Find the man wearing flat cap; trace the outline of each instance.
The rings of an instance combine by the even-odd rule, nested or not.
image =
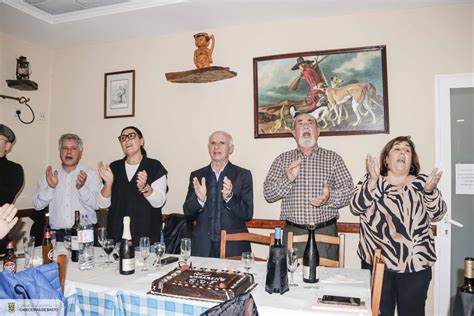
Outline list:
[[[6,156],[11,150],[16,136],[10,128],[0,123],[0,207],[6,203],[12,204],[23,185],[24,179],[24,175],[22,166],[14,162],[8,160]],[[5,253],[6,239],[2,239],[0,242],[0,253]]]

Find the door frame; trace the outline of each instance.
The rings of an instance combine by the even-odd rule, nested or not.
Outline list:
[[[435,315],[449,315],[450,301],[451,275],[445,271],[451,271],[451,185],[452,181],[451,166],[451,117],[450,90],[454,88],[463,88],[474,87],[474,73],[466,73],[462,74],[435,75],[435,118],[436,152],[436,166],[443,171],[443,176],[439,184],[439,188],[448,207],[448,211],[443,220],[439,222],[437,226],[436,249],[438,258],[435,267],[434,290],[434,309]]]

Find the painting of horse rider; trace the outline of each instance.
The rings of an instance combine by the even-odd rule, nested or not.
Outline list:
[[[299,113],[309,113],[315,117],[323,135],[343,135],[385,133],[389,132],[387,83],[386,62],[386,46],[373,46],[368,47],[297,53],[254,58],[254,110],[255,138],[276,137],[291,137],[291,125],[293,117]]]

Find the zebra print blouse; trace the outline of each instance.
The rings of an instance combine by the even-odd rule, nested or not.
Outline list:
[[[372,264],[373,255],[376,248],[380,248],[387,269],[400,273],[408,273],[420,271],[434,265],[436,259],[434,239],[430,228],[431,222],[439,221],[448,210],[440,192],[437,188],[430,194],[424,193],[423,189],[427,178],[425,174],[420,174],[409,184],[403,187],[394,186],[387,182],[383,177],[379,177],[376,187],[371,193],[368,188],[368,175],[364,176],[357,185],[351,203],[351,209],[353,213],[360,216],[360,240],[357,252],[362,261]]]

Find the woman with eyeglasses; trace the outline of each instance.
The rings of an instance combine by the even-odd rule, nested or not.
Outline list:
[[[134,245],[138,245],[140,237],[149,237],[152,244],[160,240],[162,222],[161,217],[161,209],[166,200],[167,186],[167,171],[159,161],[148,157],[144,146],[145,142],[141,131],[137,127],[129,126],[123,129],[118,139],[125,157],[110,164],[99,163],[98,171],[104,182],[99,199],[99,207],[108,208],[107,225],[108,237],[116,241],[120,240],[123,232],[123,216],[130,216],[131,220],[130,227]]]

